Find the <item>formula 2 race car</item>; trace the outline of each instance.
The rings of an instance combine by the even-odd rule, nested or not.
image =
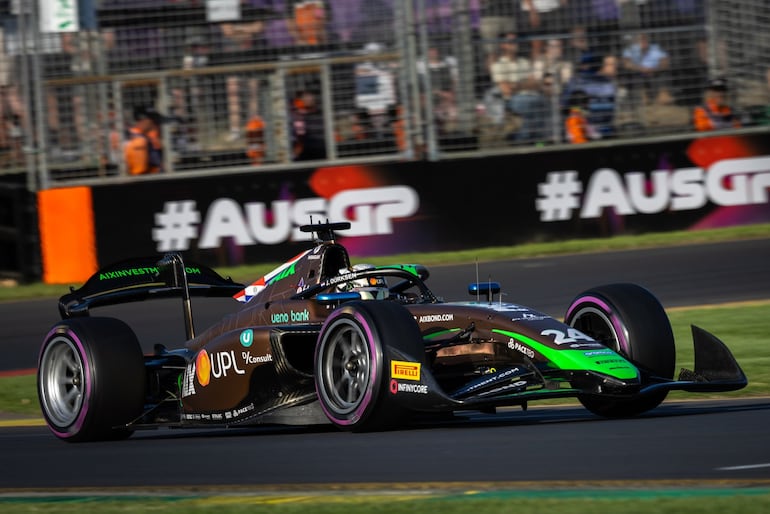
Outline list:
[[[605,417],[631,417],[659,406],[670,390],[725,391],[743,388],[748,381],[728,348],[712,334],[693,326],[695,365],[674,378],[675,348],[671,325],[659,301],[648,290],[633,284],[608,284],[582,292],[569,304],[563,322],[533,309],[496,299],[501,287],[492,282],[470,284],[471,302],[443,302],[424,284],[429,272],[422,265],[351,266],[346,248],[336,242],[334,232],[351,226],[347,223],[325,223],[300,227],[315,234],[316,244],[250,285],[237,284],[206,267],[183,262],[179,254],[125,261],[99,270],[82,287],[60,297],[61,319],[45,337],[39,356],[38,392],[44,418],[55,435],[66,441],[82,441],[125,438],[137,429],[162,427],[229,427],[272,423],[309,425],[329,422],[345,430],[366,431],[397,427],[409,421],[411,415],[476,410],[493,413],[498,406],[526,406],[532,400],[575,396],[589,411]],[[172,296],[181,297],[188,339],[175,350],[156,343],[153,354],[144,354],[133,330],[120,319],[89,316],[93,307]],[[234,297],[245,305],[195,336],[191,305],[191,296]]]

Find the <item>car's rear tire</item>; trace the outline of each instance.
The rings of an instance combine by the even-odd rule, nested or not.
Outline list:
[[[320,332],[315,354],[315,383],[320,404],[328,419],[339,428],[354,431],[367,431],[393,428],[403,421],[407,412],[396,401],[390,390],[389,364],[391,359],[390,348],[396,348],[422,364],[424,357],[424,348],[418,327],[411,314],[404,308],[396,303],[384,301],[348,302],[331,314]]]
[[[45,338],[40,353],[37,378],[39,399],[43,415],[51,431],[62,440],[73,442],[122,439],[130,436],[133,431],[125,426],[142,413],[145,395],[145,372],[143,355],[138,341],[132,329],[122,321],[112,318],[85,317],[64,320],[56,324]]]
[[[580,294],[570,304],[565,317],[565,322],[606,345],[630,360],[642,371],[642,378],[651,375],[671,380],[675,369],[675,348],[673,332],[668,317],[658,299],[646,289],[636,284],[620,283],[595,287]],[[581,403],[593,413],[607,417],[630,417],[657,407],[667,397],[667,391],[660,391],[631,399],[610,399],[589,395],[579,396]]]

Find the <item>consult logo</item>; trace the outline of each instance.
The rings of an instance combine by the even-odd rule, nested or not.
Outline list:
[[[391,376],[393,379],[397,379],[419,381],[421,373],[421,364],[419,363],[393,360],[391,363]]]

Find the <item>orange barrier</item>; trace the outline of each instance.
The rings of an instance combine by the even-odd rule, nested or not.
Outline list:
[[[44,190],[37,193],[43,276],[43,282],[50,284],[75,284],[84,282],[98,269],[95,240],[94,218],[91,187],[73,187]]]

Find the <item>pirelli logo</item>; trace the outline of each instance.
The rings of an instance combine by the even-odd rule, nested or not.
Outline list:
[[[393,360],[391,363],[391,378],[396,379],[420,381],[420,375],[421,363],[398,361]]]

